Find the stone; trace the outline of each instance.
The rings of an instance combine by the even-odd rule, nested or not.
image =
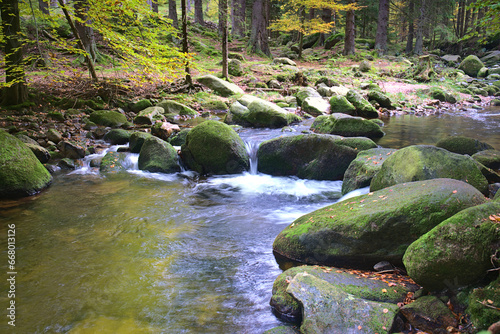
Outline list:
[[[233,95],[244,94],[244,92],[241,88],[234,84],[223,80],[216,77],[212,75],[206,75],[195,79],[200,83],[206,86],[214,91],[218,94],[224,97],[232,96]]]
[[[366,118],[378,118],[378,113],[376,109],[365,99],[357,92],[353,90],[349,90],[346,95],[346,99],[356,108],[357,115]]]
[[[75,160],[68,158],[62,158],[56,165],[62,169],[69,170],[75,170],[77,167],[77,163],[76,165]]]
[[[180,166],[178,162],[179,158],[176,150],[168,143],[154,136],[152,136],[145,139],[139,154],[138,165],[139,169],[151,172],[172,173],[180,172]]]
[[[277,57],[279,58],[274,58],[273,61],[274,64],[280,64],[292,66],[297,66],[295,62],[292,60],[288,58],[284,57]]]
[[[368,138],[352,138],[352,140],[338,136],[308,134],[306,135],[289,136],[276,138],[261,143],[257,152],[259,172],[276,176],[295,176],[305,179],[328,180],[342,180],[345,171],[352,160],[354,160],[359,150],[376,147],[376,144]],[[359,144],[366,147],[358,146]]]
[[[310,87],[301,87],[295,95],[296,96],[297,104],[298,106],[302,106],[302,104],[305,99],[309,97],[321,97],[321,96],[314,88]]]
[[[60,152],[62,157],[72,159],[81,159],[85,157],[85,149],[81,146],[75,143],[74,143],[67,141],[60,141],[57,146]]]
[[[0,198],[14,198],[34,195],[43,189],[49,186],[52,180],[52,177],[45,167],[40,162],[35,155],[22,141],[0,129],[0,167]]]
[[[112,129],[104,135],[103,140],[111,144],[112,145],[122,145],[128,143],[130,138],[131,134],[130,132],[122,129]]]
[[[241,61],[237,59],[229,59],[228,64],[228,74],[232,75],[233,76],[243,76],[244,74],[244,69]]]
[[[356,158],[350,164],[344,175],[342,186],[342,196],[354,190],[370,186],[370,183],[373,177],[378,173],[381,168],[383,163],[390,155],[396,151],[395,149],[375,148],[359,152]]]
[[[166,141],[174,134],[180,132],[180,126],[176,124],[172,124],[168,122],[157,122],[152,126],[151,131],[152,135],[153,135],[161,139]]]
[[[42,163],[46,163],[50,160],[51,156],[49,151],[43,147],[37,144],[26,143],[25,145],[34,153],[38,160]]]
[[[445,304],[440,299],[435,296],[424,296],[419,298],[415,301],[402,307],[401,312],[403,315],[413,327],[426,332],[438,334],[446,334],[450,332],[446,331],[448,327],[456,328],[458,324],[455,316]]]
[[[457,101],[455,97],[449,93],[444,91],[443,89],[437,87],[433,87],[430,91],[429,95],[430,95],[431,98],[436,99],[442,102],[456,103]]]
[[[497,322],[500,317],[500,310],[485,306],[485,301],[489,305],[496,307],[500,304],[500,278],[499,278],[484,287],[476,288],[471,292],[468,299],[469,301],[468,307],[465,313],[470,315],[470,320],[476,330],[485,330],[489,328],[489,326]],[[489,303],[490,300],[493,303]],[[490,334],[489,332],[484,334]]]
[[[369,62],[367,60],[363,60],[359,65],[359,71],[362,72],[369,72],[371,70],[371,66]]]
[[[131,134],[129,140],[129,144],[130,152],[133,153],[140,153],[140,151],[144,142],[147,138],[151,137],[152,135],[148,133],[136,131]]]
[[[371,100],[376,101],[381,107],[389,109],[394,109],[394,107],[391,100],[388,96],[381,92],[376,90],[372,90],[367,93],[367,96],[370,101]]]
[[[294,327],[288,326],[279,326],[268,330],[263,333],[265,334],[300,334],[299,330]]]
[[[488,69],[487,67],[483,67],[478,71],[477,76],[479,78],[484,78],[488,76]]]
[[[170,144],[174,146],[179,146],[183,145],[186,141],[187,134],[189,133],[191,129],[190,128],[186,128],[181,130],[179,130],[181,131],[171,136],[169,139]]]
[[[477,77],[477,75],[480,69],[484,67],[483,63],[477,56],[473,55],[469,55],[461,62],[458,68],[458,69],[462,70],[468,75],[472,77]]]
[[[249,156],[243,141],[231,127],[218,121],[209,120],[196,126],[187,134],[186,141],[181,147],[181,155],[184,162],[189,168],[201,174],[214,174],[218,175],[225,174],[235,174],[240,173],[249,169]]]
[[[496,170],[500,170],[500,151],[491,149],[487,149],[489,150],[483,150],[476,153],[472,155],[472,158],[488,168]]]
[[[126,116],[118,112],[109,110],[99,110],[91,113],[89,117],[90,121],[98,125],[111,127],[114,128],[119,127],[127,123],[127,119]]]
[[[398,306],[393,304],[369,301],[355,297],[339,288],[329,284],[325,281],[306,273],[299,273],[292,280],[286,291],[291,294],[303,304],[303,319],[300,328],[301,333],[307,334],[348,333],[389,333],[395,317],[399,310]]]
[[[380,125],[370,120],[365,119],[361,117],[356,117],[340,113],[335,113],[327,116],[323,115],[316,118],[311,126],[311,130],[316,133],[338,135],[346,137],[358,137],[379,138],[384,136],[384,133],[381,128]]]
[[[440,58],[444,61],[444,62],[453,64],[458,63],[459,63],[461,58],[460,55],[445,55]]]
[[[130,106],[130,110],[134,112],[135,113],[137,113],[147,108],[152,107],[152,104],[150,100],[146,99],[143,99],[139,101],[134,103]]]
[[[330,91],[332,92],[332,95],[337,95],[346,96],[347,94],[350,90],[349,88],[342,86],[333,86],[335,87],[330,87]]]
[[[356,107],[355,107],[347,100],[345,96],[340,95],[336,95],[331,97],[330,102],[330,112],[331,114],[336,113],[341,113],[351,115],[355,115],[356,113]]]
[[[500,203],[494,201],[473,207],[467,208],[445,220],[411,244],[406,251],[403,260],[409,276],[416,282],[430,291],[438,291],[446,288],[457,289],[477,282],[486,275],[488,270],[493,268],[492,257],[497,251],[500,234],[499,223],[495,217],[500,215]]]
[[[163,108],[165,114],[175,114],[183,116],[197,116],[198,114],[196,111],[183,104],[180,103],[172,100],[164,100],[157,104],[157,107]]]
[[[150,125],[154,124],[155,121],[163,119],[163,115],[165,111],[162,107],[154,106],[156,107],[149,107],[144,109],[140,111],[136,117],[134,119],[134,123],[137,124],[143,124]]]
[[[56,143],[56,144],[60,142],[63,138],[60,132],[55,129],[49,129],[46,134],[48,140],[53,142]]]
[[[481,60],[484,64],[486,66],[490,67],[500,63],[500,50],[494,50],[484,54],[486,55],[482,57]]]
[[[387,261],[400,266],[407,247],[420,237],[442,222],[465,208],[485,203],[485,197],[473,187],[464,182],[451,179],[435,179],[431,180],[398,184],[389,188],[356,197],[322,208],[298,218],[278,235],[273,244],[273,251],[282,257],[308,264],[329,265],[334,266],[371,269],[378,262]]]
[[[302,106],[302,110],[307,113],[313,116],[317,116],[322,115],[328,113],[330,106],[329,102],[321,97],[308,97],[303,101]]]
[[[452,153],[444,149],[428,145],[414,145],[398,150],[385,160],[380,171],[373,177],[370,187],[371,191],[379,190],[393,185],[407,182],[428,180],[439,178],[450,178],[467,182],[484,194],[487,194],[488,182],[481,172],[472,158],[467,156]]]
[[[452,136],[439,140],[436,144],[436,146],[447,150],[454,153],[461,154],[466,154],[471,156],[479,152],[487,150],[494,150],[494,147],[488,144],[489,143],[482,142],[476,139],[463,136]]]
[[[127,154],[122,152],[108,152],[102,159],[99,168],[100,172],[115,172],[126,171],[127,169],[126,164],[125,166],[125,161]]]

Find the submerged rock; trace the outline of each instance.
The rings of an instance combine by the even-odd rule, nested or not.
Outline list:
[[[230,95],[244,94],[244,92],[241,88],[234,84],[223,80],[212,75],[207,75],[197,78],[196,80],[214,91],[218,94],[225,97],[232,96]]]
[[[189,168],[196,171],[201,174],[233,174],[240,173],[249,169],[249,157],[243,141],[233,129],[227,125],[218,121],[208,120],[195,127],[186,135],[186,143],[181,146],[182,159]]]
[[[176,150],[168,143],[154,136],[152,136],[145,139],[140,151],[138,162],[138,166],[140,170],[145,170],[150,172],[173,173],[180,171],[180,166],[178,162],[178,155]]]
[[[33,195],[50,185],[52,177],[45,167],[42,165],[35,155],[23,142],[4,131],[0,129],[0,198],[11,198],[29,196]]]
[[[400,183],[433,179],[438,178],[450,178],[460,180],[468,183],[475,187],[484,194],[487,194],[488,188],[488,182],[481,172],[472,158],[463,155],[452,153],[444,149],[433,146],[423,145],[414,145],[399,150],[391,155],[383,164],[381,169],[372,180],[370,187],[371,191],[379,190]]]
[[[452,136],[440,140],[436,143],[436,147],[443,148],[451,152],[459,154],[466,154],[471,156],[479,152],[487,150],[494,150],[494,147],[488,144],[489,143],[482,142],[476,139],[463,136]]]
[[[305,215],[297,219],[277,236],[272,246],[276,253],[286,258],[309,264],[371,268],[380,261],[388,261],[395,264],[401,264],[406,248],[413,242],[443,221],[465,208],[481,204],[485,201],[484,196],[467,183],[450,179],[436,179],[402,184],[333,204]]]
[[[304,135],[281,137],[262,142],[257,153],[259,163],[258,168],[259,172],[277,176],[295,176],[306,179],[327,180],[342,180],[345,171],[352,160],[354,160],[359,150],[376,147],[376,144],[368,138],[354,138],[351,140],[337,136],[321,135],[312,134],[308,135]],[[361,146],[357,146],[358,142]]]
[[[406,251],[403,260],[409,276],[422,286],[432,291],[447,288],[456,289],[476,282],[487,274],[487,270],[493,268],[492,257],[496,252],[500,244],[500,236],[499,221],[494,217],[500,217],[500,202],[491,202],[466,209],[445,220],[410,245]]]
[[[314,121],[311,127],[311,130],[318,133],[338,135],[347,137],[358,136],[372,138],[379,138],[384,136],[384,133],[381,128],[380,125],[370,120],[365,119],[361,117],[356,117],[340,113],[333,113],[335,114],[318,116]]]

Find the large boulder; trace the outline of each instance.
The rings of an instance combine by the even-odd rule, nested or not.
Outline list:
[[[478,206],[467,208],[442,222],[410,245],[406,251],[403,260],[409,276],[417,283],[432,291],[447,288],[457,288],[474,283],[483,278],[494,265],[493,255],[495,255],[500,246],[500,231],[499,227],[500,215],[500,203],[493,201]]]
[[[156,120],[160,120],[163,119],[164,108],[156,106],[154,107],[150,107],[146,108],[139,112],[137,116],[134,119],[134,123],[137,124],[143,124],[152,125]]]
[[[145,139],[139,154],[138,165],[139,169],[151,172],[171,173],[180,172],[180,166],[178,162],[178,155],[176,150],[168,143],[154,136],[152,136]]]
[[[335,114],[319,116],[315,119],[310,129],[316,133],[331,134],[349,137],[356,136],[361,136],[371,138],[379,138],[385,136],[379,124],[361,117],[356,117],[340,113],[333,113]]]
[[[113,173],[127,170],[127,166],[126,161],[127,154],[123,152],[108,152],[101,160],[99,168],[100,172]]]
[[[376,101],[381,107],[389,109],[394,109],[394,107],[391,100],[388,96],[381,92],[377,90],[372,90],[367,93],[367,96],[370,101],[371,100]]]
[[[244,92],[241,88],[234,84],[223,80],[212,75],[206,75],[195,79],[200,83],[206,86],[214,91],[218,94],[225,97],[231,96],[233,95],[244,94]]]
[[[467,183],[450,179],[431,180],[401,184],[375,192],[353,198],[322,208],[297,219],[277,236],[273,244],[274,252],[286,258],[309,264],[315,264],[364,268],[371,268],[380,261],[388,261],[394,264],[401,264],[406,249],[411,243],[443,221],[465,208],[481,204],[485,201],[484,196]]]
[[[458,68],[463,71],[468,75],[472,77],[477,77],[478,72],[484,67],[483,63],[477,56],[473,55],[469,55],[461,62]]]
[[[244,69],[241,61],[237,59],[229,59],[228,64],[228,74],[235,76],[240,76],[244,75]]]
[[[354,190],[370,186],[370,183],[372,179],[380,170],[383,163],[390,155],[396,151],[395,149],[379,148],[375,148],[359,152],[355,160],[352,161],[344,175],[342,186],[342,196]]]
[[[496,150],[486,150],[478,152],[473,155],[472,154],[472,158],[480,163],[485,166],[492,169],[496,170],[500,170],[500,151]]]
[[[368,148],[377,147],[374,142],[366,138],[363,140],[356,138],[351,142],[346,138],[336,136],[309,134],[276,138],[264,142],[260,145],[257,153],[258,161],[258,171],[264,173],[277,176],[295,176],[305,179],[328,180],[342,180],[345,171],[362,147],[352,147],[355,140],[359,142],[363,141]]]
[[[460,180],[469,183],[483,193],[487,193],[488,182],[481,172],[472,158],[468,156],[452,153],[444,149],[428,145],[414,145],[399,150],[391,155],[383,164],[381,169],[372,180],[370,187],[371,191],[379,190],[396,184],[408,182],[426,180],[438,178],[450,178]]]
[[[25,143],[26,146],[34,153],[38,160],[42,163],[46,163],[50,160],[51,156],[49,151],[45,148],[37,144],[29,143]]]
[[[128,143],[130,138],[131,134],[130,132],[123,129],[112,129],[104,135],[103,140],[113,145],[122,145]]]
[[[336,113],[341,113],[351,115],[355,115],[356,113],[356,107],[346,99],[346,97],[342,95],[335,95],[330,98],[330,112],[331,114]]]
[[[398,306],[394,304],[370,301],[355,297],[342,289],[312,275],[305,273],[299,273],[291,281],[287,291],[303,304],[303,319],[300,328],[300,332],[306,334],[351,333],[369,334],[376,333],[389,333],[393,324],[395,317],[399,310]]]
[[[183,116],[195,116],[199,114],[194,110],[185,105],[175,101],[171,100],[164,100],[159,103],[158,103],[157,107],[163,108],[165,114],[177,114]]]
[[[313,116],[317,116],[325,114],[327,114],[329,110],[330,105],[328,101],[321,97],[308,97],[303,101],[302,106],[302,110],[307,113]]]
[[[148,133],[142,132],[136,131],[138,132],[133,132],[130,136],[129,140],[129,144],[130,152],[133,153],[140,153],[140,151],[144,142],[147,138],[151,137],[152,135]]]
[[[98,110],[91,113],[89,117],[90,121],[98,125],[104,126],[115,127],[119,127],[128,122],[124,114],[118,112],[109,110]]]
[[[306,98],[315,97],[320,98],[321,96],[314,88],[310,87],[301,87],[297,92],[295,96],[296,96],[297,104],[298,106],[302,106],[302,104]]]
[[[50,185],[52,178],[50,174],[47,170],[40,162],[32,151],[20,140],[0,129],[0,198],[10,198],[27,196],[31,196]]]
[[[439,140],[436,144],[437,147],[443,148],[451,152],[459,154],[466,154],[471,156],[481,151],[488,150],[494,150],[494,147],[488,144],[489,143],[482,142],[476,139],[463,136],[452,136]]]
[[[59,150],[62,157],[72,159],[81,159],[85,157],[86,153],[86,149],[79,144],[81,143],[77,143],[69,141],[60,141],[57,146]]]
[[[357,115],[366,118],[378,118],[379,115],[376,109],[365,99],[358,93],[354,90],[349,90],[346,95],[346,99],[356,108]]]
[[[187,134],[185,143],[181,147],[181,151],[182,159],[189,168],[196,171],[201,174],[233,174],[240,173],[249,169],[249,156],[243,141],[231,127],[221,122],[209,120],[200,124],[195,127]]]
[[[500,276],[497,279],[486,286],[474,289],[470,294],[468,298],[469,302],[466,310],[466,314],[470,315],[470,320],[476,330],[482,330],[491,329],[496,322],[497,329],[500,316],[500,311],[497,306],[500,305]],[[496,331],[480,332],[484,334],[489,334],[491,333],[498,334],[498,330]]]
[[[288,58],[284,57],[277,57],[279,58],[274,58],[273,61],[274,64],[280,64],[292,66],[296,66],[296,63],[292,60]]]

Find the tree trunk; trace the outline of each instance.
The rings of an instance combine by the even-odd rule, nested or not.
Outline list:
[[[465,36],[469,27],[469,23],[471,19],[471,9],[468,9],[466,12],[465,16],[464,23],[463,35]],[[470,1],[471,0],[467,1],[467,5],[471,4],[470,3]]]
[[[239,37],[245,37],[245,31],[246,9],[246,0],[232,0],[231,12],[232,24],[232,35]]]
[[[379,0],[379,7],[378,20],[376,37],[375,44],[375,50],[379,51],[379,53],[384,54],[387,50],[387,30],[389,19],[389,0]]]
[[[5,66],[7,88],[6,86],[3,90],[2,99],[2,105],[16,105],[28,101],[28,95],[24,69],[22,46],[18,38],[21,32],[20,25],[20,16],[18,4],[18,0],[3,0],[0,4],[2,24],[2,31],[4,38]]]
[[[268,43],[268,31],[269,9],[269,5],[268,0],[254,0],[252,10],[252,23],[251,34],[249,42],[249,46],[252,53],[262,53],[268,56],[271,56],[271,54]]]
[[[222,77],[227,80],[229,79],[228,70],[228,29],[227,24],[228,4],[228,0],[220,0],[221,17],[222,21],[221,23],[222,29],[222,46],[221,44],[222,52]]]
[[[181,0],[181,6],[182,14],[181,18],[182,22],[182,51],[186,54],[189,52],[188,45],[187,22],[187,9],[186,0]],[[185,79],[185,83],[191,86],[192,84],[192,79],[190,73],[189,63],[187,61],[186,63],[185,70],[186,74]]]
[[[331,23],[332,13],[331,9],[329,9],[324,8],[321,12],[321,17],[324,23]],[[320,36],[319,45],[323,46],[325,42],[326,38],[326,34],[325,33],[321,33]]]
[[[408,29],[407,42],[405,52],[409,55],[413,50],[414,28],[414,22],[413,18],[414,14],[414,0],[410,0],[409,2],[408,13]]]
[[[75,21],[75,26],[78,32],[78,34],[83,44],[86,51],[91,57],[92,61],[96,62],[97,56],[97,49],[95,41],[95,37],[93,29],[89,26],[90,22],[87,15],[88,8],[88,4],[86,0],[75,0],[74,3],[75,13],[77,18]]]
[[[459,2],[459,6],[457,20],[457,27],[456,29],[457,33],[457,37],[459,38],[463,37],[464,18],[465,8],[465,0],[460,0]]]
[[[355,54],[355,15],[354,10],[349,10],[346,14],[345,37],[344,44],[344,48],[343,55],[350,55]],[[355,3],[355,0],[350,0],[350,3]]]
[[[195,23],[197,23],[203,26],[205,23],[204,24],[203,11],[203,5],[202,0],[194,0],[195,13]]]
[[[48,15],[50,14],[49,8],[49,4],[47,0],[39,0],[39,8],[42,13]]]
[[[169,0],[169,4],[168,17],[171,21],[172,19],[172,24],[175,28],[179,28],[179,26],[177,14],[176,0]]]
[[[415,54],[420,55],[423,53],[423,34],[426,16],[425,18],[425,5],[426,0],[421,0],[420,11],[418,21],[416,34],[416,38],[414,52]]]
[[[159,5],[158,0],[152,0],[152,2],[151,7],[153,12],[155,13],[159,13]]]

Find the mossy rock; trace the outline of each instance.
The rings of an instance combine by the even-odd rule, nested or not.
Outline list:
[[[23,142],[4,131],[0,129],[0,198],[13,198],[33,195],[50,185],[52,177],[45,167],[42,165],[35,155]]]
[[[139,101],[130,105],[130,109],[134,112],[137,113],[145,109],[153,106],[150,100],[148,99],[143,99]]]
[[[475,288],[469,296],[469,304],[466,313],[470,316],[470,320],[474,327],[479,330],[486,330],[491,325],[499,321],[500,321],[500,310],[498,309],[500,305],[500,278],[498,278],[483,288]],[[495,307],[495,308],[488,307],[487,305]],[[493,302],[491,305],[489,301]]]
[[[379,190],[396,184],[415,181],[419,181],[440,178],[449,178],[463,181],[469,183],[484,194],[488,193],[488,183],[473,159],[463,155],[452,153],[444,149],[428,145],[414,145],[399,150],[391,155],[383,164],[381,169],[372,180],[370,187],[371,191]]]
[[[243,76],[244,74],[244,69],[240,60],[236,59],[229,59],[228,64],[228,73],[233,76]]]
[[[482,142],[476,139],[463,136],[452,136],[443,139],[437,142],[436,146],[447,150],[454,153],[461,154],[466,154],[471,156],[479,152],[487,150],[494,150],[494,147],[488,144],[489,143]]]
[[[311,130],[318,133],[338,135],[348,137],[356,137],[358,136],[372,138],[379,138],[385,136],[379,124],[363,118],[339,113],[335,113],[328,116],[325,115],[317,117],[311,126]]]
[[[112,127],[116,128],[121,126],[127,122],[126,116],[116,111],[106,110],[99,110],[91,113],[89,117],[90,121],[98,125]]]
[[[137,124],[143,124],[152,125],[157,120],[161,120],[163,119],[163,115],[165,111],[162,107],[155,106],[153,107],[148,107],[140,111],[134,119],[134,123]]]
[[[37,144],[27,143],[24,144],[34,153],[38,160],[42,163],[46,163],[50,160],[51,156],[50,152],[45,148]]]
[[[478,72],[484,67],[484,65],[480,59],[477,56],[473,55],[469,55],[461,62],[458,68],[458,69],[462,70],[468,75],[472,77],[477,77]]]
[[[187,135],[185,144],[181,145],[182,158],[185,164],[191,169],[201,174],[235,174],[240,173],[249,169],[249,157],[244,142],[231,127],[218,121],[208,120],[193,128]]]
[[[304,135],[281,137],[262,142],[257,153],[259,163],[258,168],[259,172],[277,176],[295,176],[305,179],[328,180],[342,180],[345,171],[352,160],[354,160],[358,152],[363,149],[376,147],[376,144],[368,138],[352,138],[352,140],[338,136],[310,134]]]
[[[450,327],[457,328],[457,321],[455,316],[447,306],[436,296],[424,296],[419,298],[415,301],[402,307],[401,312],[413,327],[429,333],[448,333],[447,328]]]
[[[393,264],[400,265],[407,247],[416,240],[446,219],[466,208],[484,203],[485,197],[474,188],[465,182],[449,179],[435,179],[431,180],[400,184],[378,191],[339,202],[305,215],[297,219],[277,236],[273,244],[274,252],[286,258],[304,263],[369,269],[381,261],[388,261]]]
[[[300,106],[302,106],[303,101],[307,98],[312,97],[318,97],[320,98],[321,96],[314,88],[310,87],[301,87],[295,95],[297,101],[297,105]]]
[[[128,143],[130,138],[131,134],[130,132],[122,129],[112,129],[104,135],[103,140],[111,144],[112,145],[122,145]]]
[[[172,113],[177,114],[183,116],[197,116],[198,114],[196,111],[189,107],[185,105],[175,101],[171,100],[164,100],[157,104],[157,107],[160,107],[164,109],[164,113],[166,114],[170,114]]]
[[[205,75],[207,76],[198,77],[196,80],[214,91],[218,94],[224,97],[232,96],[233,95],[244,94],[244,92],[241,88],[234,84],[223,80],[212,75]]]
[[[102,159],[99,168],[100,172],[106,173],[111,172],[118,172],[128,170],[124,164],[126,157],[126,153],[120,152],[108,152]]]
[[[359,71],[362,72],[369,72],[371,69],[371,65],[367,60],[363,60],[359,65]]]
[[[174,146],[182,146],[184,143],[185,145],[187,134],[192,130],[188,128],[187,128],[185,129],[183,129],[179,132],[169,138],[169,143]]]
[[[216,111],[223,110],[228,110],[229,108],[227,104],[223,101],[217,100],[209,100],[211,101],[204,102],[202,103],[202,107],[209,110],[218,110]]]
[[[459,288],[477,282],[486,275],[488,270],[493,267],[492,258],[499,246],[500,232],[497,220],[490,220],[490,216],[500,215],[500,202],[489,202],[484,204],[467,208],[442,222],[410,245],[406,251],[403,260],[409,276],[416,282],[431,291],[441,290],[447,288]]]
[[[490,150],[492,149],[488,150],[484,150],[476,153],[472,155],[472,158],[488,168],[496,170],[500,170],[500,151],[496,150]]]
[[[321,97],[308,97],[303,101],[302,106],[302,110],[310,115],[315,116],[322,115],[328,113],[330,106],[329,102]]]
[[[366,118],[378,118],[378,113],[376,109],[365,99],[357,92],[353,90],[349,90],[346,95],[346,99],[356,108],[357,115]]]
[[[349,102],[346,98],[345,96],[339,95],[335,95],[330,98],[330,113],[332,114],[337,113],[341,113],[351,115],[355,115],[356,111],[356,107]]]
[[[369,100],[372,100],[377,102],[381,107],[389,109],[394,109],[394,107],[391,100],[388,96],[377,90],[372,90],[368,92],[367,96]]]
[[[352,161],[344,175],[342,186],[342,196],[354,190],[369,186],[372,179],[379,171],[384,161],[396,150],[383,148],[375,148],[359,152],[355,160]]]
[[[178,162],[179,158],[176,150],[168,143],[154,136],[152,136],[145,139],[139,154],[138,165],[139,169],[151,172],[170,173],[180,172],[180,166]]]
[[[65,117],[61,112],[53,111],[54,112],[49,112],[47,115],[47,117],[54,120],[59,122],[63,122],[65,121]]]
[[[143,144],[146,139],[152,136],[150,133],[141,132],[137,131],[130,134],[129,143],[130,152],[133,153],[140,153]]]
[[[436,99],[442,102],[456,103],[457,101],[455,97],[449,93],[440,88],[435,87],[430,90],[430,97],[434,99]]]

